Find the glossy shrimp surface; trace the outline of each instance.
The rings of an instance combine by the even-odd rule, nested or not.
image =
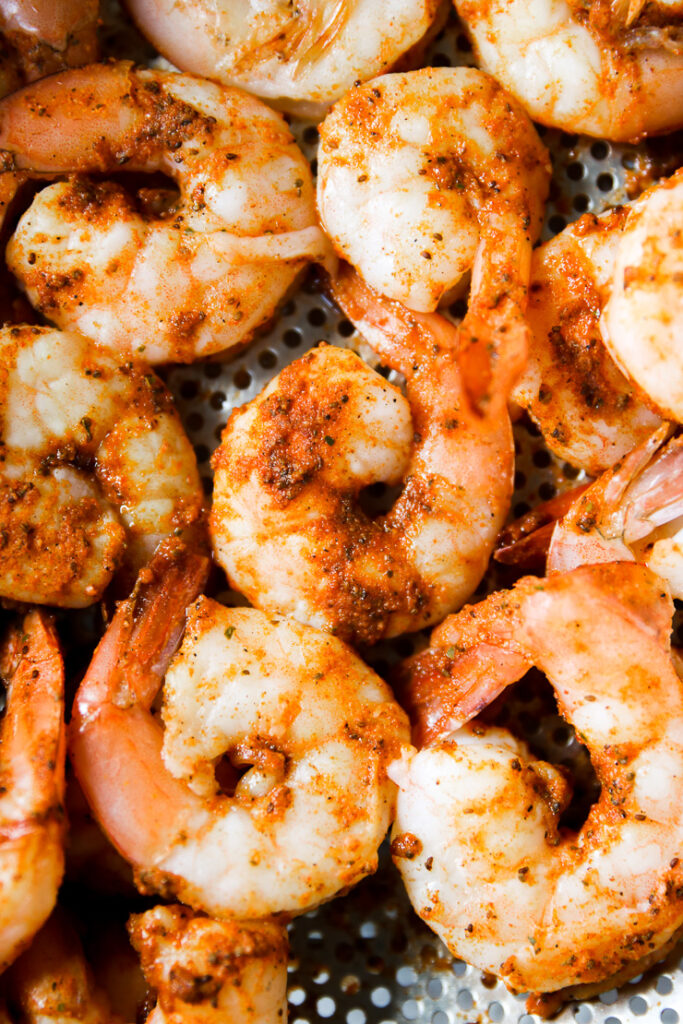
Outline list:
[[[497,273],[488,264],[494,251],[508,256],[507,278],[500,272],[499,281],[528,283],[530,248],[540,229],[549,177],[549,158],[526,114],[491,77],[472,68],[433,68],[383,76],[351,90],[336,105],[321,127],[317,197],[321,220],[338,253],[351,263],[373,288],[419,312],[433,311],[478,259],[482,274]]]
[[[660,579],[643,566],[617,563],[586,567],[545,579],[531,577],[450,618],[433,634],[429,650],[405,663],[403,682],[416,719],[414,738],[421,746],[389,769],[400,789],[392,849],[414,907],[457,956],[498,976],[516,991],[586,995],[637,974],[667,951],[683,924],[683,689],[669,653],[673,603]],[[578,834],[557,824],[571,791],[564,773],[536,759],[507,730],[467,721],[533,665],[539,666],[553,686],[559,709],[587,747],[603,791]],[[531,1008],[553,1008],[542,998],[532,1001]]]
[[[57,637],[50,619],[35,611],[26,615],[22,623],[10,630],[0,649],[0,677],[7,690],[7,704],[0,728],[0,769],[2,780],[0,799],[0,970],[4,969],[23,951],[52,912],[63,873],[65,739],[64,734],[64,672]]]
[[[0,103],[0,146],[8,171],[0,177],[0,186],[10,193],[26,176],[77,175],[42,189],[22,218],[7,250],[8,264],[36,308],[59,327],[76,329],[99,343],[125,353],[142,354],[147,362],[190,361],[247,342],[256,328],[266,322],[308,259],[325,255],[326,244],[316,222],[310,169],[280,115],[243,92],[193,77],[137,68],[122,62],[74,70],[30,86]],[[118,183],[88,180],[82,176],[122,170],[165,173],[177,187],[142,189],[136,199]]]
[[[210,527],[215,554],[233,585],[267,613],[280,610],[356,643],[370,643],[436,622],[467,599],[481,579],[511,496],[514,457],[511,430],[504,397],[484,417],[473,412],[464,393],[458,358],[459,332],[437,314],[417,315],[375,294],[347,268],[333,282],[334,296],[386,364],[406,375],[406,397],[349,351],[325,346],[317,348],[280,373],[257,399],[232,414],[213,460],[216,473]],[[374,483],[396,484],[404,481],[403,491],[388,514],[371,519],[358,500],[362,489]]]
[[[0,31],[4,45],[0,63],[0,96],[11,92],[26,82],[46,76],[63,68],[80,66],[97,59],[97,31],[99,8],[98,0],[1,0],[0,5]]]
[[[479,63],[522,103],[534,120],[572,132],[579,132],[619,141],[636,140],[645,135],[672,130],[683,125],[683,4],[678,0],[645,3],[622,0],[531,0],[489,0],[455,0],[455,5],[474,44]]]
[[[177,67],[249,90],[281,107],[312,117],[321,115],[327,106],[354,84],[391,68],[400,57],[420,42],[436,16],[441,0],[386,0],[379,9],[372,0],[304,0],[294,6],[281,0],[262,0],[257,4],[241,0],[129,0],[126,4],[141,30]]]
[[[161,539],[177,531],[196,530],[204,502],[195,457],[165,386],[142,364],[119,360],[113,353],[96,349],[82,336],[41,327],[17,326],[0,330],[0,426],[4,458],[0,466],[0,526],[3,541],[0,568],[0,594],[11,599],[78,608],[96,602],[120,566],[136,569],[146,562]]]
[[[622,206],[598,216],[586,214],[533,252],[527,312],[531,333],[527,365],[513,386],[510,396],[517,404],[526,409],[543,434],[545,445],[559,457],[595,476],[610,467],[650,434],[661,420],[635,383],[621,372],[605,344],[602,331],[604,315],[614,289],[616,256],[634,207]]]
[[[649,189],[634,203],[620,240],[614,266],[612,287],[601,323],[603,338],[615,360],[664,416],[679,422],[683,421],[683,363],[679,346],[683,334],[683,169]]]
[[[236,919],[216,920],[196,914],[184,906],[173,905],[156,907],[142,914],[132,916],[128,925],[132,943],[140,955],[145,976],[156,993],[157,1005],[147,1018],[149,1024],[287,1024],[287,978],[288,944],[286,927],[273,921],[240,921]]]
[[[219,916],[260,917],[279,912],[296,915],[321,903],[377,868],[377,851],[393,815],[395,793],[385,769],[407,740],[407,720],[385,684],[338,640],[297,623],[249,609],[228,609],[204,597],[189,607],[183,645],[169,667],[169,658],[183,631],[186,607],[201,587],[207,562],[177,546],[159,554],[142,575],[133,597],[121,605],[75,698],[70,749],[79,780],[96,817],[113,842],[136,869],[138,883],[146,891],[173,893],[191,906]],[[165,673],[163,729],[149,710]]]

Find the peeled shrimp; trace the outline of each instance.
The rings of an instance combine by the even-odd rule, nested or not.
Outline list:
[[[0,32],[3,43],[3,53],[0,59],[0,95],[5,95],[23,84],[53,73],[63,68],[83,65],[97,59],[97,29],[99,9],[99,0],[3,0],[0,4]]]
[[[561,458],[595,476],[611,466],[650,434],[662,420],[643,400],[641,391],[621,372],[606,347],[601,332],[603,314],[613,288],[615,261],[624,230],[634,210],[625,205],[596,216],[588,213],[562,231],[555,238],[533,251],[527,316],[531,330],[528,363],[512,387],[512,401],[525,408],[542,433],[546,446]]]
[[[5,969],[26,947],[53,910],[63,871],[65,738],[64,733],[64,673],[58,642],[51,620],[35,610],[26,615],[22,624],[11,629],[0,649],[0,676],[7,689],[7,705],[0,727],[0,765],[2,773],[2,789],[0,795],[0,971]]]
[[[406,397],[349,351],[322,345],[283,370],[254,401],[232,413],[214,457],[215,481],[210,527],[215,556],[234,586],[265,612],[281,611],[357,643],[370,643],[436,622],[466,600],[481,579],[512,493],[514,450],[504,391],[484,417],[473,412],[463,392],[458,352],[459,332],[438,314],[415,314],[371,291],[348,267],[333,281],[334,296],[386,364],[406,376]],[[370,518],[357,500],[362,488],[380,482],[391,485],[405,481],[403,491],[388,515]]]
[[[323,224],[338,253],[354,266],[373,288],[415,310],[429,313],[448,297],[465,273],[477,263],[476,275],[497,275],[496,287],[510,293],[514,283],[527,288],[531,247],[540,230],[550,171],[548,155],[527,116],[491,77],[472,68],[433,68],[382,76],[348,92],[322,124],[318,163],[318,207]]]
[[[8,980],[11,1003],[23,1024],[124,1024],[121,1018],[112,1013],[105,994],[95,984],[88,966],[78,937],[63,911],[57,909],[33,940],[29,948],[12,967]]]
[[[244,343],[271,314],[308,259],[325,255],[326,243],[316,223],[310,168],[279,115],[242,92],[189,76],[143,69],[122,62],[71,71],[29,86],[0,103],[0,146],[7,170],[0,178],[0,187],[11,194],[26,176],[42,178],[72,172],[79,176],[43,188],[22,218],[7,250],[8,264],[36,308],[59,327],[77,329],[87,337],[123,353],[142,354],[147,362],[190,361]],[[123,170],[166,173],[177,185],[179,196],[163,189],[143,189],[136,200],[118,184],[84,179],[82,175]]]
[[[264,917],[279,912],[297,914],[312,908],[376,869],[377,851],[393,816],[394,790],[385,769],[407,739],[407,720],[385,684],[338,640],[299,624],[250,609],[228,609],[203,597],[188,608],[186,633],[179,654],[168,664],[184,628],[186,608],[202,586],[207,561],[178,548],[158,554],[142,575],[132,598],[121,604],[76,696],[71,727],[71,754],[77,775],[95,816],[121,853],[133,864],[142,890],[174,894],[190,905],[217,916]],[[149,710],[165,673],[163,729]]]
[[[683,4],[678,0],[645,3],[622,0],[530,0],[455,0],[455,5],[471,38],[481,66],[496,77],[525,108],[534,120],[572,132],[579,132],[619,141],[635,141],[645,135],[669,131],[683,125]]]
[[[614,266],[612,289],[601,322],[603,338],[614,359],[665,417],[681,422],[683,418],[683,362],[680,345],[683,334],[683,168],[669,178],[657,183],[633,204],[621,236]]]
[[[257,4],[243,0],[182,0],[127,0],[127,6],[139,27],[161,53],[182,69],[245,88],[281,107],[309,117],[321,117],[326,107],[353,85],[388,69],[422,40],[443,4],[438,0],[384,0],[380,10],[372,0],[300,0],[294,5],[277,0],[262,0]]]
[[[142,363],[122,362],[111,353],[96,349],[82,336],[45,327],[19,326],[0,329],[2,463],[0,467],[0,534],[3,555],[0,564],[0,596],[22,601],[78,608],[97,601],[120,566],[137,569],[147,561],[162,537],[194,528],[202,511],[203,497],[194,454],[165,386]]]
[[[389,768],[400,789],[392,850],[415,908],[458,957],[501,977],[512,990],[585,996],[628,979],[665,955],[683,925],[683,689],[671,659],[669,639],[673,604],[660,579],[643,566],[617,563],[583,568],[546,579],[530,577],[449,619],[433,633],[429,650],[407,662],[404,672],[409,700],[417,715],[416,741],[427,743]],[[504,729],[462,724],[535,664],[553,684],[560,713],[572,723],[589,752],[603,792],[577,835],[557,826],[570,792],[565,776],[551,765],[534,760],[526,747]],[[552,998],[532,998],[530,1009],[553,1009]]]
[[[186,907],[176,906],[160,906],[131,918],[129,924],[132,942],[139,953],[146,978],[157,994],[157,1005],[146,1020],[151,1024],[287,1024],[287,976],[288,942],[285,926],[271,921],[240,921],[233,919],[218,921],[195,914]]]

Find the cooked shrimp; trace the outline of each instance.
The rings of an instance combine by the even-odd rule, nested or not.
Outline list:
[[[680,345],[683,334],[683,168],[669,178],[657,183],[634,202],[621,236],[614,266],[612,290],[601,321],[603,338],[613,357],[665,417],[683,422],[683,362]]]
[[[661,420],[642,399],[639,389],[623,375],[607,350],[601,334],[602,316],[612,291],[615,260],[632,207],[622,206],[598,216],[587,213],[533,253],[527,315],[531,330],[528,362],[510,392],[514,402],[525,408],[542,433],[546,446],[561,458],[595,476],[611,466],[646,438]]]
[[[3,452],[0,476],[1,595],[15,600],[79,608],[97,601],[120,565],[136,569],[146,562],[162,537],[196,527],[204,503],[195,457],[165,386],[142,363],[122,362],[111,353],[96,349],[82,336],[43,327],[21,326],[0,329],[0,424]]]
[[[318,206],[322,222],[338,253],[354,266],[373,288],[417,311],[429,312],[450,295],[464,274],[477,262],[481,276],[497,273],[496,288],[511,292],[514,284],[526,289],[532,244],[540,230],[550,171],[549,157],[528,117],[491,77],[473,68],[428,68],[379,77],[347,93],[322,124],[318,162]]]
[[[442,0],[385,0],[380,11],[372,0],[302,0],[295,5],[276,0],[262,0],[256,5],[246,0],[184,0],[127,0],[127,6],[139,27],[161,53],[181,69],[241,87],[301,116],[321,117],[329,105],[353,85],[391,68],[398,60],[420,44],[443,5]]]
[[[85,958],[79,938],[64,913],[57,909],[33,940],[32,944],[13,966],[8,980],[11,1004],[22,1024],[122,1024],[122,1020],[112,1013],[105,994],[95,984]]]
[[[297,914],[312,908],[376,869],[378,849],[393,815],[394,787],[386,778],[386,766],[408,737],[405,717],[385,684],[338,640],[297,623],[249,609],[228,609],[204,597],[188,608],[185,638],[177,658],[167,664],[183,629],[186,607],[195,596],[206,572],[205,560],[179,549],[158,555],[142,575],[132,598],[121,604],[76,696],[71,727],[71,752],[77,774],[94,813],[118,849],[135,866],[139,885],[146,891],[173,893],[190,905],[218,916],[261,917],[278,912]],[[165,672],[163,730],[149,710]]]
[[[672,430],[665,424],[610,471],[604,474],[577,499],[553,530],[548,553],[547,572],[562,572],[583,564],[622,560],[643,562],[667,581],[674,597],[683,598],[683,435],[668,439]]]
[[[683,4],[678,0],[629,4],[624,0],[536,0],[532,4],[525,0],[455,0],[455,5],[472,40],[481,66],[495,77],[522,103],[534,120],[572,132],[579,132],[619,141],[634,141],[645,135],[669,131],[683,125]]]
[[[432,636],[430,649],[410,661],[405,668],[411,700],[418,713],[418,733],[429,745],[405,755],[389,771],[400,788],[392,849],[415,909],[456,955],[502,978],[512,990],[582,996],[623,982],[663,956],[683,927],[683,691],[672,662],[669,641],[673,604],[660,579],[641,565],[619,563],[587,567],[546,579],[526,577],[510,592],[501,592],[447,620]],[[573,724],[589,752],[603,792],[577,835],[557,824],[570,792],[565,776],[551,765],[534,760],[525,746],[504,729],[460,725],[535,664],[553,684],[560,713]],[[552,1009],[555,999],[536,997],[529,1009]]]
[[[97,59],[97,29],[99,9],[99,0],[3,0],[0,4],[0,29],[4,52],[1,60],[0,95],[5,95],[23,84],[56,72],[63,68],[80,66]]]
[[[129,924],[132,943],[140,955],[145,976],[157,994],[157,1006],[147,1018],[149,1024],[287,1024],[287,977],[288,943],[285,926],[271,921],[240,921],[233,919],[218,921],[195,914],[186,908],[176,905],[158,907],[131,918]]]
[[[215,555],[233,585],[266,612],[282,611],[355,643],[370,643],[436,622],[466,600],[481,579],[512,493],[514,450],[504,394],[483,418],[472,411],[463,393],[458,354],[459,332],[438,314],[415,314],[375,293],[347,268],[334,280],[334,296],[386,364],[406,375],[407,398],[348,350],[321,346],[283,370],[254,401],[232,413],[214,458],[215,482],[210,528]],[[389,514],[372,519],[362,509],[357,496],[372,483],[396,484],[404,480],[404,489]]]
[[[75,171],[79,176],[41,190],[21,220],[8,248],[8,263],[35,307],[60,327],[73,328],[99,343],[126,353],[143,353],[147,362],[190,361],[244,343],[269,317],[308,259],[324,255],[327,246],[316,222],[310,169],[279,114],[242,92],[189,76],[136,68],[126,63],[91,66],[46,79],[5,99],[0,105],[0,144],[6,166],[40,178]],[[81,174],[121,171],[164,172],[177,183],[179,198],[157,189],[141,191],[141,210],[121,185],[84,179]],[[13,171],[7,171],[10,185],[17,179]]]
[[[13,627],[0,649],[0,676],[7,689],[6,710],[0,728],[0,765],[2,780],[0,796],[0,970],[6,968],[24,949],[49,916],[54,906],[63,871],[64,795],[64,672],[58,643],[51,620],[35,610],[26,615],[21,626]]]

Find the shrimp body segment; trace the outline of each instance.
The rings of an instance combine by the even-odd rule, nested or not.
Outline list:
[[[146,562],[163,536],[196,527],[204,503],[194,453],[164,385],[142,364],[118,360],[113,353],[95,349],[84,337],[44,327],[20,326],[0,330],[0,426],[3,458],[0,468],[0,526],[3,542],[0,570],[0,594],[14,600],[78,608],[97,601],[120,565],[137,568]]]
[[[28,614],[21,625],[12,629],[0,649],[0,675],[7,688],[7,704],[0,730],[0,768],[3,792],[0,797],[0,971],[5,969],[25,948],[49,916],[54,906],[63,872],[65,735],[64,730],[64,675],[61,655],[53,624],[42,613],[35,611]]]
[[[215,484],[210,526],[215,555],[235,587],[266,612],[280,610],[356,643],[370,643],[436,622],[462,603],[481,579],[511,494],[514,453],[506,405],[483,418],[473,413],[464,394],[458,359],[458,331],[440,316],[415,314],[373,292],[353,274],[343,273],[334,282],[334,295],[386,364],[406,375],[406,397],[349,351],[322,345],[283,370],[254,401],[232,413],[214,458]],[[364,512],[357,495],[374,483],[396,484],[404,480],[403,491],[388,514],[373,519]]]
[[[0,96],[15,90],[27,81],[32,81],[68,67],[76,67],[97,60],[97,30],[99,11],[99,0],[39,0],[4,0],[0,5],[0,31],[4,45],[0,65]]]
[[[528,117],[492,78],[479,70],[461,68],[432,68],[383,76],[351,90],[338,102],[321,127],[317,200],[321,220],[338,253],[354,266],[373,288],[417,311],[428,312],[447,299],[464,274],[473,267],[478,250],[498,249],[506,251],[510,262],[508,282],[528,274],[531,245],[540,230],[549,177],[549,158]]]
[[[27,87],[0,103],[0,146],[7,166],[38,177],[74,172],[77,176],[43,188],[21,220],[7,250],[8,264],[36,308],[60,327],[76,329],[96,342],[126,353],[143,353],[147,362],[190,361],[244,343],[271,314],[308,259],[322,257],[327,247],[316,221],[310,169],[279,114],[242,92],[189,76],[142,69],[119,63],[74,70]],[[142,189],[136,200],[119,184],[86,180],[81,175],[121,171],[162,172],[174,181],[180,196],[171,189]]]
[[[585,567],[548,579],[525,577],[509,592],[501,592],[449,619],[434,632],[429,650],[407,662],[403,677],[417,720],[416,737],[427,744],[390,767],[400,790],[392,848],[414,907],[458,957],[499,976],[514,990],[547,993],[624,981],[663,955],[683,925],[683,689],[671,659],[669,639],[673,604],[658,578],[642,565],[616,564]],[[553,684],[560,713],[573,724],[588,749],[603,792],[578,833],[559,827],[557,821],[571,794],[565,776],[552,766],[536,760],[507,730],[464,722],[535,664]]]
[[[616,362],[666,418],[683,422],[683,360],[680,355],[683,331],[683,169],[649,189],[633,203],[621,237],[614,267],[612,288],[601,322],[603,338]]]
[[[603,320],[615,283],[615,263],[626,225],[633,214],[635,204],[610,210],[599,216],[586,214],[533,252],[527,313],[531,334],[527,364],[511,389],[512,401],[525,408],[542,432],[546,445],[559,457],[595,476],[610,467],[649,435],[662,422],[636,385],[620,371],[604,341]]]
[[[127,6],[141,30],[169,60],[182,69],[246,89],[281,107],[309,117],[321,117],[327,106],[353,85],[391,68],[403,54],[420,42],[437,15],[441,0],[386,0],[379,10],[373,0],[306,0],[293,5],[276,0],[262,0],[257,4],[243,0],[127,0]]]
[[[377,851],[393,815],[395,794],[385,769],[407,740],[407,720],[385,684],[337,639],[292,621],[271,618],[253,609],[228,609],[204,597],[190,606],[183,645],[165,674],[163,730],[149,710],[182,627],[188,601],[200,584],[204,566],[184,555],[160,554],[145,572],[132,599],[121,605],[76,697],[70,748],[80,783],[98,820],[118,848],[136,866],[139,883],[148,891],[174,892],[187,904],[219,916],[260,917],[279,912],[297,914],[321,903],[377,868]],[[220,761],[223,792],[216,777]]]
[[[246,1024],[287,1024],[287,978],[288,942],[285,925],[271,921],[242,921],[232,918],[220,921],[196,914],[184,906],[157,906],[142,914],[132,916],[129,922],[131,941],[140,955],[143,970],[149,983],[157,993],[157,1006],[147,1018],[148,1024]]]
[[[646,135],[674,130],[683,124],[683,4],[678,0],[627,5],[626,0],[600,0],[588,4],[580,0],[500,0],[483,3],[476,0],[455,0],[455,5],[474,44],[480,66],[496,77],[523,106],[534,120],[572,132],[578,132],[619,141],[635,141]]]

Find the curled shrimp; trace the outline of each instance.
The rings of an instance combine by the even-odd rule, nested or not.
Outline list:
[[[4,0],[0,5],[0,28],[4,51],[0,64],[0,96],[10,93],[24,84],[68,67],[76,67],[97,60],[97,29],[99,9],[98,0],[31,0]]]
[[[524,106],[534,120],[572,132],[579,132],[619,141],[634,141],[645,135],[669,131],[683,125],[683,5],[680,1],[633,3],[622,0],[595,0],[588,4],[580,0],[497,0],[483,4],[475,0],[455,0],[455,5],[472,40],[480,65],[494,76]]]
[[[669,178],[657,183],[634,202],[621,236],[614,266],[612,287],[601,321],[603,339],[617,363],[639,387],[661,414],[670,419],[683,422],[683,362],[679,351],[683,330],[683,168]]]
[[[511,399],[526,410],[542,432],[546,446],[561,458],[595,476],[610,467],[650,434],[662,422],[635,384],[622,373],[605,346],[602,332],[603,316],[613,290],[615,262],[625,227],[633,213],[633,204],[609,210],[599,216],[586,214],[533,252],[527,314],[531,335],[527,365],[512,386]]]
[[[25,88],[0,103],[0,148],[7,172],[0,176],[0,190],[10,196],[27,176],[42,178],[72,173],[76,176],[43,188],[22,218],[7,250],[8,264],[36,308],[59,327],[73,329],[122,353],[143,354],[147,362],[189,361],[244,343],[271,314],[308,259],[324,255],[326,245],[316,221],[310,168],[279,115],[243,92],[193,77],[138,68],[122,62],[69,71]],[[121,171],[164,172],[178,185],[179,197],[162,190],[142,190],[137,202],[119,184],[85,179],[82,175]]]
[[[285,926],[273,921],[240,921],[233,919],[219,921],[196,914],[184,906],[157,906],[142,914],[132,916],[129,922],[130,939],[140,955],[145,977],[156,992],[157,1004],[147,1019],[148,1024],[218,1024],[227,1020],[232,1024],[287,1024],[287,977],[288,943]]]
[[[19,326],[0,329],[0,422],[2,450],[0,469],[0,528],[1,534],[0,595],[14,600],[78,608],[96,602],[121,565],[134,570],[146,562],[161,539],[177,532],[197,532],[204,501],[194,454],[165,385],[142,364],[119,360],[113,353],[96,349],[82,336],[45,327]]]
[[[683,928],[683,687],[672,662],[669,639],[673,604],[660,579],[643,566],[616,563],[586,567],[545,579],[529,577],[446,620],[432,635],[429,649],[404,664],[404,686],[416,717],[415,742],[426,744],[389,768],[400,790],[391,848],[414,907],[457,956],[502,978],[511,989],[533,993],[529,1009],[552,1010],[562,998],[581,997],[623,982],[662,957]],[[466,721],[534,664],[545,672],[554,689],[559,709],[587,747],[603,791],[578,834],[558,825],[571,793],[564,775],[553,766],[533,759],[526,747],[505,730]]]
[[[268,617],[253,609],[228,609],[204,597],[190,607],[181,652],[168,664],[183,631],[186,608],[202,586],[207,561],[177,546],[159,553],[141,576],[132,598],[121,604],[77,694],[72,717],[70,749],[76,772],[93,812],[111,840],[134,867],[142,890],[176,894],[183,902],[216,916],[263,917],[279,912],[295,914],[312,908],[376,869],[378,849],[394,813],[394,787],[386,778],[386,766],[407,739],[406,718],[384,683],[338,640],[286,619]],[[164,731],[150,710],[164,675]]]
[[[438,0],[385,0],[380,11],[371,0],[300,0],[295,7],[273,0],[253,4],[244,0],[219,0],[179,3],[168,0],[127,0],[127,6],[141,31],[152,41],[156,48],[181,69],[241,87],[301,116],[322,117],[327,106],[354,84],[387,70],[422,41],[443,4]]]
[[[215,481],[210,527],[216,560],[226,571],[233,586],[266,612],[283,611],[355,643],[370,643],[433,623],[461,604],[480,582],[511,496],[514,452],[505,395],[498,396],[485,417],[473,412],[463,391],[459,357],[460,332],[437,314],[416,314],[378,295],[346,267],[333,282],[334,297],[385,362],[406,377],[406,397],[349,351],[323,345],[283,370],[255,400],[232,413],[214,457]],[[362,489],[374,483],[396,484],[404,480],[403,491],[388,514],[370,519],[357,499]]]
[[[65,738],[64,733],[64,677],[62,659],[53,625],[41,612],[33,611],[26,615],[22,624],[11,629],[0,648],[0,676],[7,689],[6,709],[0,728],[0,767],[2,782],[0,801],[0,970],[6,968],[26,947],[53,910],[63,871]]]
[[[496,287],[505,281],[507,292],[527,286],[531,247],[540,230],[550,171],[548,155],[526,114],[490,76],[473,68],[428,68],[379,77],[347,93],[323,122],[319,149],[317,197],[322,222],[338,253],[355,267],[371,287],[417,311],[430,312],[449,296],[464,274],[476,263],[482,276],[497,275]]]

